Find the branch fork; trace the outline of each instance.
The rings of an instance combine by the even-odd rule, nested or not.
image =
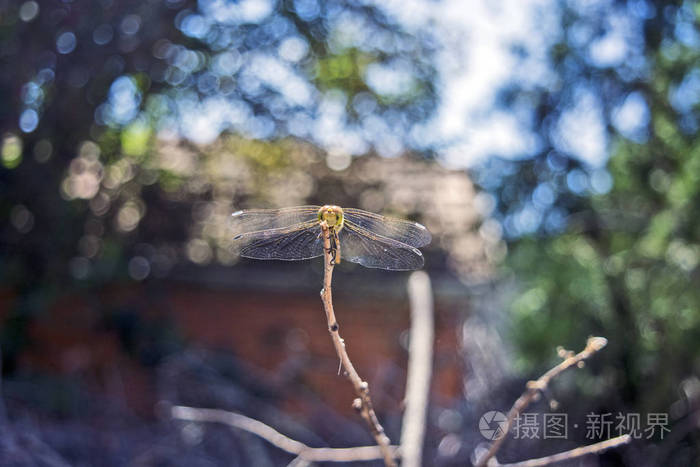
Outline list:
[[[566,370],[574,366],[582,368],[586,360],[605,347],[608,341],[603,337],[590,337],[587,341],[586,348],[577,354],[563,349],[558,350],[559,356],[563,358],[562,362],[549,370],[539,378],[526,384],[526,391],[517,399],[508,413],[503,429],[504,435],[493,442],[485,454],[479,456],[475,463],[476,467],[493,467],[497,466],[522,467],[536,467],[573,459],[586,455],[599,453],[605,450],[629,443],[632,438],[626,435],[539,459],[533,459],[512,464],[500,464],[495,457],[506,438],[515,420],[530,403],[537,400],[548,388],[550,381]]]

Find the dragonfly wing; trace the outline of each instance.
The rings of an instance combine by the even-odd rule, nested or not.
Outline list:
[[[323,254],[323,243],[320,234],[321,230],[316,220],[285,228],[271,229],[239,235],[236,240],[241,247],[239,252],[240,256],[249,258],[267,260],[285,260],[289,261],[315,258]]]
[[[393,270],[412,270],[421,268],[425,262],[419,250],[411,246],[392,239],[376,235],[346,219],[343,229],[339,232],[341,259],[357,263],[366,267]]]
[[[276,209],[258,209],[239,211],[232,214],[231,219],[231,225],[235,239],[243,234],[271,229],[278,229],[288,227],[316,219],[319,208],[318,206],[300,206],[295,207]]]
[[[391,218],[358,209],[351,208],[343,209],[345,218],[360,227],[383,237],[395,240],[404,244],[419,248],[430,243],[431,239],[431,235],[427,228],[421,224],[415,222]]]

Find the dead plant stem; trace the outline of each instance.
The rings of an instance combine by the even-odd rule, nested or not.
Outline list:
[[[585,349],[577,354],[570,352],[565,353],[563,361],[548,371],[535,381],[529,381],[525,392],[517,399],[508,413],[505,425],[502,427],[503,435],[493,443],[489,449],[484,455],[480,457],[476,463],[476,467],[483,467],[487,465],[489,460],[496,454],[507,437],[510,430],[514,422],[526,407],[539,396],[540,392],[546,390],[551,380],[569,368],[578,365],[582,365],[584,361],[603,348],[607,343],[607,339],[600,337],[590,337],[587,342]]]
[[[324,256],[324,273],[323,288],[321,292],[321,297],[327,318],[328,328],[337,354],[341,361],[344,370],[351,382],[358,397],[353,402],[353,406],[366,422],[381,451],[386,466],[393,467],[397,465],[394,456],[394,452],[390,446],[390,442],[376,416],[370,396],[368,383],[362,380],[355,369],[348,355],[344,341],[340,336],[338,323],[333,309],[331,286],[335,255],[331,248],[331,230],[325,221],[321,222]]]

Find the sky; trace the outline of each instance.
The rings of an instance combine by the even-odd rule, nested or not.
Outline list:
[[[445,48],[438,57],[438,69],[442,78],[439,86],[440,102],[436,116],[423,130],[426,138],[437,145],[440,159],[445,165],[455,168],[469,168],[491,156],[518,157],[533,153],[537,144],[536,138],[523,127],[514,113],[493,106],[497,91],[512,77],[516,61],[510,50],[512,44],[523,44],[530,54],[527,73],[518,73],[545,84],[549,76],[544,55],[552,31],[557,30],[554,0],[504,0],[497,2],[486,0],[408,0],[390,0],[382,2],[383,6],[410,28],[432,23]],[[607,142],[604,128],[599,117],[599,107],[593,96],[583,94],[579,104],[564,116],[558,130],[562,147],[593,167],[601,167],[607,159]],[[617,32],[590,46],[591,60],[601,63],[624,59],[624,41]],[[634,126],[640,103],[634,100],[618,117],[620,125]]]
[[[261,84],[278,91],[285,100],[304,109],[286,119],[287,134],[311,140],[326,150],[338,170],[348,166],[351,156],[367,153],[372,147],[380,154],[390,157],[409,149],[432,149],[445,166],[458,169],[473,167],[491,156],[514,158],[531,156],[538,150],[538,136],[524,127],[529,109],[509,109],[495,104],[496,95],[508,82],[516,79],[521,87],[555,85],[556,77],[548,67],[546,54],[560,32],[558,0],[367,0],[398,20],[407,31],[430,32],[439,45],[436,57],[438,102],[436,114],[428,121],[410,130],[409,138],[386,120],[370,113],[354,126],[347,124],[347,97],[338,92],[320,92],[295,68],[307,54],[308,46],[302,39],[292,37],[281,44],[276,55],[249,51],[240,54],[234,49],[216,57],[213,72],[221,76],[238,73],[237,83],[246,92],[246,83]],[[643,1],[618,6],[613,0],[569,0],[568,6],[579,10],[584,16],[604,18],[600,25],[605,32],[602,36],[594,36],[589,23],[574,24],[567,33],[583,52],[589,64],[603,69],[639,63],[640,22],[635,20],[649,14],[649,9]],[[581,160],[593,170],[603,168],[608,158],[609,142],[604,124],[600,97],[582,85],[573,90],[576,104],[565,110],[549,136],[556,148]],[[203,101],[179,99],[180,132],[194,141],[204,143],[212,141],[226,128],[253,138],[274,137],[275,124],[271,120],[254,115],[245,102],[215,95]],[[203,36],[212,21],[258,21],[270,14],[273,7],[271,0],[198,0],[203,16],[195,14],[186,17],[180,26],[185,34],[195,38]],[[649,121],[649,110],[642,96],[632,93],[612,113],[612,122],[621,134],[634,140],[639,138]],[[378,95],[398,94],[412,85],[411,70],[394,65],[370,64],[366,71],[367,82]],[[357,17],[339,14],[334,25],[345,47],[381,43]],[[320,0],[293,0],[298,13],[312,19],[320,13]],[[139,103],[122,100],[128,117]],[[526,51],[525,58],[515,56],[512,51],[514,44]],[[117,90],[128,89],[128,83],[120,83],[113,96],[120,100]],[[679,103],[688,100],[686,94],[679,93]]]
[[[436,59],[438,75],[438,106],[435,116],[411,131],[411,139],[426,148],[436,149],[439,161],[449,168],[469,168],[494,155],[513,158],[531,155],[537,150],[537,137],[522,126],[525,119],[515,110],[494,105],[495,94],[516,75],[522,84],[546,85],[553,77],[547,67],[545,54],[554,34],[559,31],[555,0],[374,0],[375,4],[397,19],[408,30],[430,30],[441,44]],[[351,156],[366,153],[372,145],[381,155],[394,156],[406,149],[400,135],[380,118],[367,116],[359,128],[349,128],[345,121],[346,97],[331,92],[320,94],[295,73],[293,67],[308,52],[303,43],[291,40],[281,45],[277,57],[249,52],[243,57],[224,53],[217,57],[214,72],[222,75],[239,72],[239,85],[257,82],[278,90],[286,99],[303,107],[310,107],[317,103],[317,113],[313,118],[303,111],[288,119],[288,134],[313,140],[328,151],[330,160],[345,162],[336,164],[337,169],[346,168]],[[253,116],[248,105],[217,95],[203,101],[179,99],[180,133],[198,143],[212,142],[227,127],[253,138],[270,138],[275,127],[271,120]],[[575,106],[564,113],[556,130],[555,141],[560,143],[561,149],[579,158],[594,168],[603,166],[607,158],[607,139],[596,95],[581,91]],[[231,3],[220,0],[199,0],[205,17],[192,15],[197,21],[183,21],[181,28],[186,35],[199,38],[206,29],[206,21],[229,21],[231,15],[258,18],[270,14],[270,0],[247,0]],[[610,34],[588,45],[591,62],[611,65],[625,59],[624,15],[611,16]],[[411,86],[400,79],[410,73],[378,67],[368,67],[368,81],[374,89]],[[638,98],[632,98],[617,114],[615,125],[631,133],[645,120],[638,117],[646,105]],[[115,83],[112,96],[129,118],[140,103],[119,97],[134,95],[133,82]],[[368,38],[361,25],[351,19],[343,24],[343,36]],[[318,3],[314,0],[295,0],[295,6],[307,8],[309,14],[318,14]],[[515,43],[529,51],[524,65],[510,52]]]
[[[515,113],[493,106],[496,93],[513,74],[516,60],[509,50],[512,44],[525,44],[530,51],[528,76],[533,80],[546,79],[546,71],[543,67],[546,38],[541,17],[536,20],[535,9],[545,10],[554,0],[504,0],[497,2],[484,0],[385,0],[374,2],[411,31],[430,30],[440,43],[437,59],[439,103],[436,116],[414,130],[413,139],[424,147],[436,148],[443,165],[455,168],[470,167],[491,155],[514,157],[530,154],[535,150],[536,139],[522,128]],[[381,155],[394,156],[406,149],[398,133],[379,118],[369,116],[360,128],[349,128],[345,123],[345,97],[329,93],[320,96],[301,79],[296,79],[290,66],[303,57],[307,50],[290,43],[282,45],[279,58],[246,54],[246,66],[240,69],[279,91],[287,99],[303,99],[298,104],[305,106],[319,100],[318,113],[311,121],[303,112],[289,121],[288,131],[295,136],[311,139],[325,148],[334,160],[341,154],[346,162],[338,165],[339,169],[348,165],[349,156],[367,153],[370,143]],[[257,125],[260,119],[251,117],[245,107],[219,96],[202,102],[180,100],[181,132],[194,141],[204,143],[214,140],[224,128],[229,126],[253,138],[266,138],[266,126]],[[219,0],[203,0],[199,3],[209,20],[222,20],[233,14],[269,14],[269,0],[247,0],[232,4]],[[401,88],[402,76],[410,76],[410,72],[377,67],[368,71],[368,82],[379,92],[388,87]],[[345,36],[367,39],[362,26],[351,20],[343,24]],[[185,21],[181,27],[188,36],[199,37],[202,23]],[[605,149],[598,144],[582,152],[584,158],[600,160]],[[319,5],[313,0],[296,0],[295,7],[304,9]],[[587,112],[584,108],[579,116],[568,120],[572,129]],[[603,141],[598,135],[591,135],[588,141]],[[127,113],[139,103],[123,106]],[[225,66],[227,73],[234,71]]]
[[[369,112],[356,126],[347,125],[347,96],[335,91],[321,92],[298,69],[310,49],[302,37],[292,36],[281,42],[276,54],[254,49],[240,51],[234,46],[212,57],[211,69],[196,83],[200,90],[222,77],[236,76],[236,84],[245,95],[254,95],[257,88],[266,87],[278,91],[282,102],[301,110],[284,118],[285,133],[312,141],[325,148],[338,171],[347,166],[352,155],[366,154],[372,147],[385,156],[395,156],[407,149],[433,149],[444,166],[459,169],[473,167],[493,155],[512,158],[525,157],[537,151],[538,138],[523,126],[529,110],[504,108],[494,103],[497,94],[507,82],[517,78],[520,85],[546,86],[555,81],[544,56],[559,32],[557,0],[365,0],[386,11],[409,31],[430,32],[439,44],[436,57],[438,104],[434,117],[410,130],[409,138],[387,120]],[[165,119],[162,135],[183,136],[197,143],[211,143],[226,129],[260,140],[275,136],[276,124],[270,117],[257,115],[244,100],[221,93],[211,93],[201,100],[191,91],[176,99],[177,115]],[[591,64],[611,68],[630,60],[635,42],[634,18],[648,14],[641,1],[630,3],[631,7],[613,8],[613,0],[570,0],[569,4],[582,10],[603,9],[605,36],[591,39],[589,27],[567,32],[585,49]],[[575,90],[576,104],[565,111],[554,129],[552,141],[561,150],[581,159],[594,169],[604,167],[609,152],[599,97],[584,88]],[[185,35],[202,40],[213,23],[232,25],[263,20],[275,9],[273,0],[199,0],[199,12],[188,11],[177,25]],[[97,122],[122,126],[134,121],[143,105],[136,81],[131,76],[122,76],[112,83],[108,100],[96,113]],[[366,71],[367,82],[378,95],[400,95],[412,86],[410,63],[370,64]],[[649,120],[649,110],[641,95],[632,93],[612,114],[612,122],[623,135],[635,140]],[[347,47],[382,42],[355,16],[339,14],[334,24]],[[196,52],[174,45],[176,61],[169,66],[179,72],[165,80],[177,87],[188,73],[194,72],[199,59]],[[681,108],[698,91],[700,80],[697,76],[673,95]],[[311,20],[320,13],[320,0],[294,0],[294,8]],[[39,114],[29,105],[17,122],[26,134],[37,129]],[[74,33],[64,32],[57,37],[57,52],[69,55],[76,47]],[[20,12],[23,21],[30,21],[40,11],[38,2],[26,1]],[[528,59],[516,58],[511,50],[513,45],[526,49]],[[41,94],[27,87],[26,96]],[[128,16],[120,28],[131,28]],[[35,9],[24,13],[26,4]],[[694,35],[687,40],[700,41]]]
[[[526,43],[531,50],[536,49],[537,42],[543,42],[545,37],[537,37],[537,29],[533,23],[535,8],[542,7],[546,0],[507,0],[500,2],[477,0],[466,2],[458,0],[444,0],[439,8],[429,8],[434,12],[436,25],[445,31],[445,36],[463,47],[448,47],[439,58],[439,65],[443,79],[441,90],[441,103],[434,125],[435,133],[440,139],[449,143],[441,153],[444,164],[460,167],[470,166],[490,155],[517,156],[531,151],[535,143],[519,125],[515,115],[504,110],[492,110],[494,98],[499,89],[511,76],[515,61],[508,47],[514,43]]]

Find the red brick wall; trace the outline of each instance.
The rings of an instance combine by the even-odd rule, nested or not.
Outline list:
[[[70,294],[59,299],[44,316],[34,322],[30,331],[32,343],[19,359],[21,366],[79,376],[99,390],[120,397],[137,412],[151,415],[155,401],[155,381],[153,371],[140,365],[123,351],[115,333],[98,326],[101,310],[126,304],[137,307],[146,316],[166,316],[173,320],[176,328],[189,342],[205,347],[228,350],[273,377],[282,375],[295,359],[304,361],[295,377],[338,411],[348,413],[354,396],[350,384],[337,373],[338,361],[327,330],[322,304],[317,294],[230,291],[170,283],[155,297],[140,285],[113,286],[87,298],[82,294]],[[336,296],[335,304],[341,335],[346,341],[348,351],[360,375],[369,381],[378,409],[392,411],[400,409],[404,388],[407,353],[401,345],[401,334],[410,327],[407,301],[366,297],[356,298]],[[438,400],[460,397],[462,372],[458,346],[459,318],[451,309],[438,303],[436,311],[436,349],[432,396]],[[291,395],[284,405],[292,411],[304,411],[303,405]]]

